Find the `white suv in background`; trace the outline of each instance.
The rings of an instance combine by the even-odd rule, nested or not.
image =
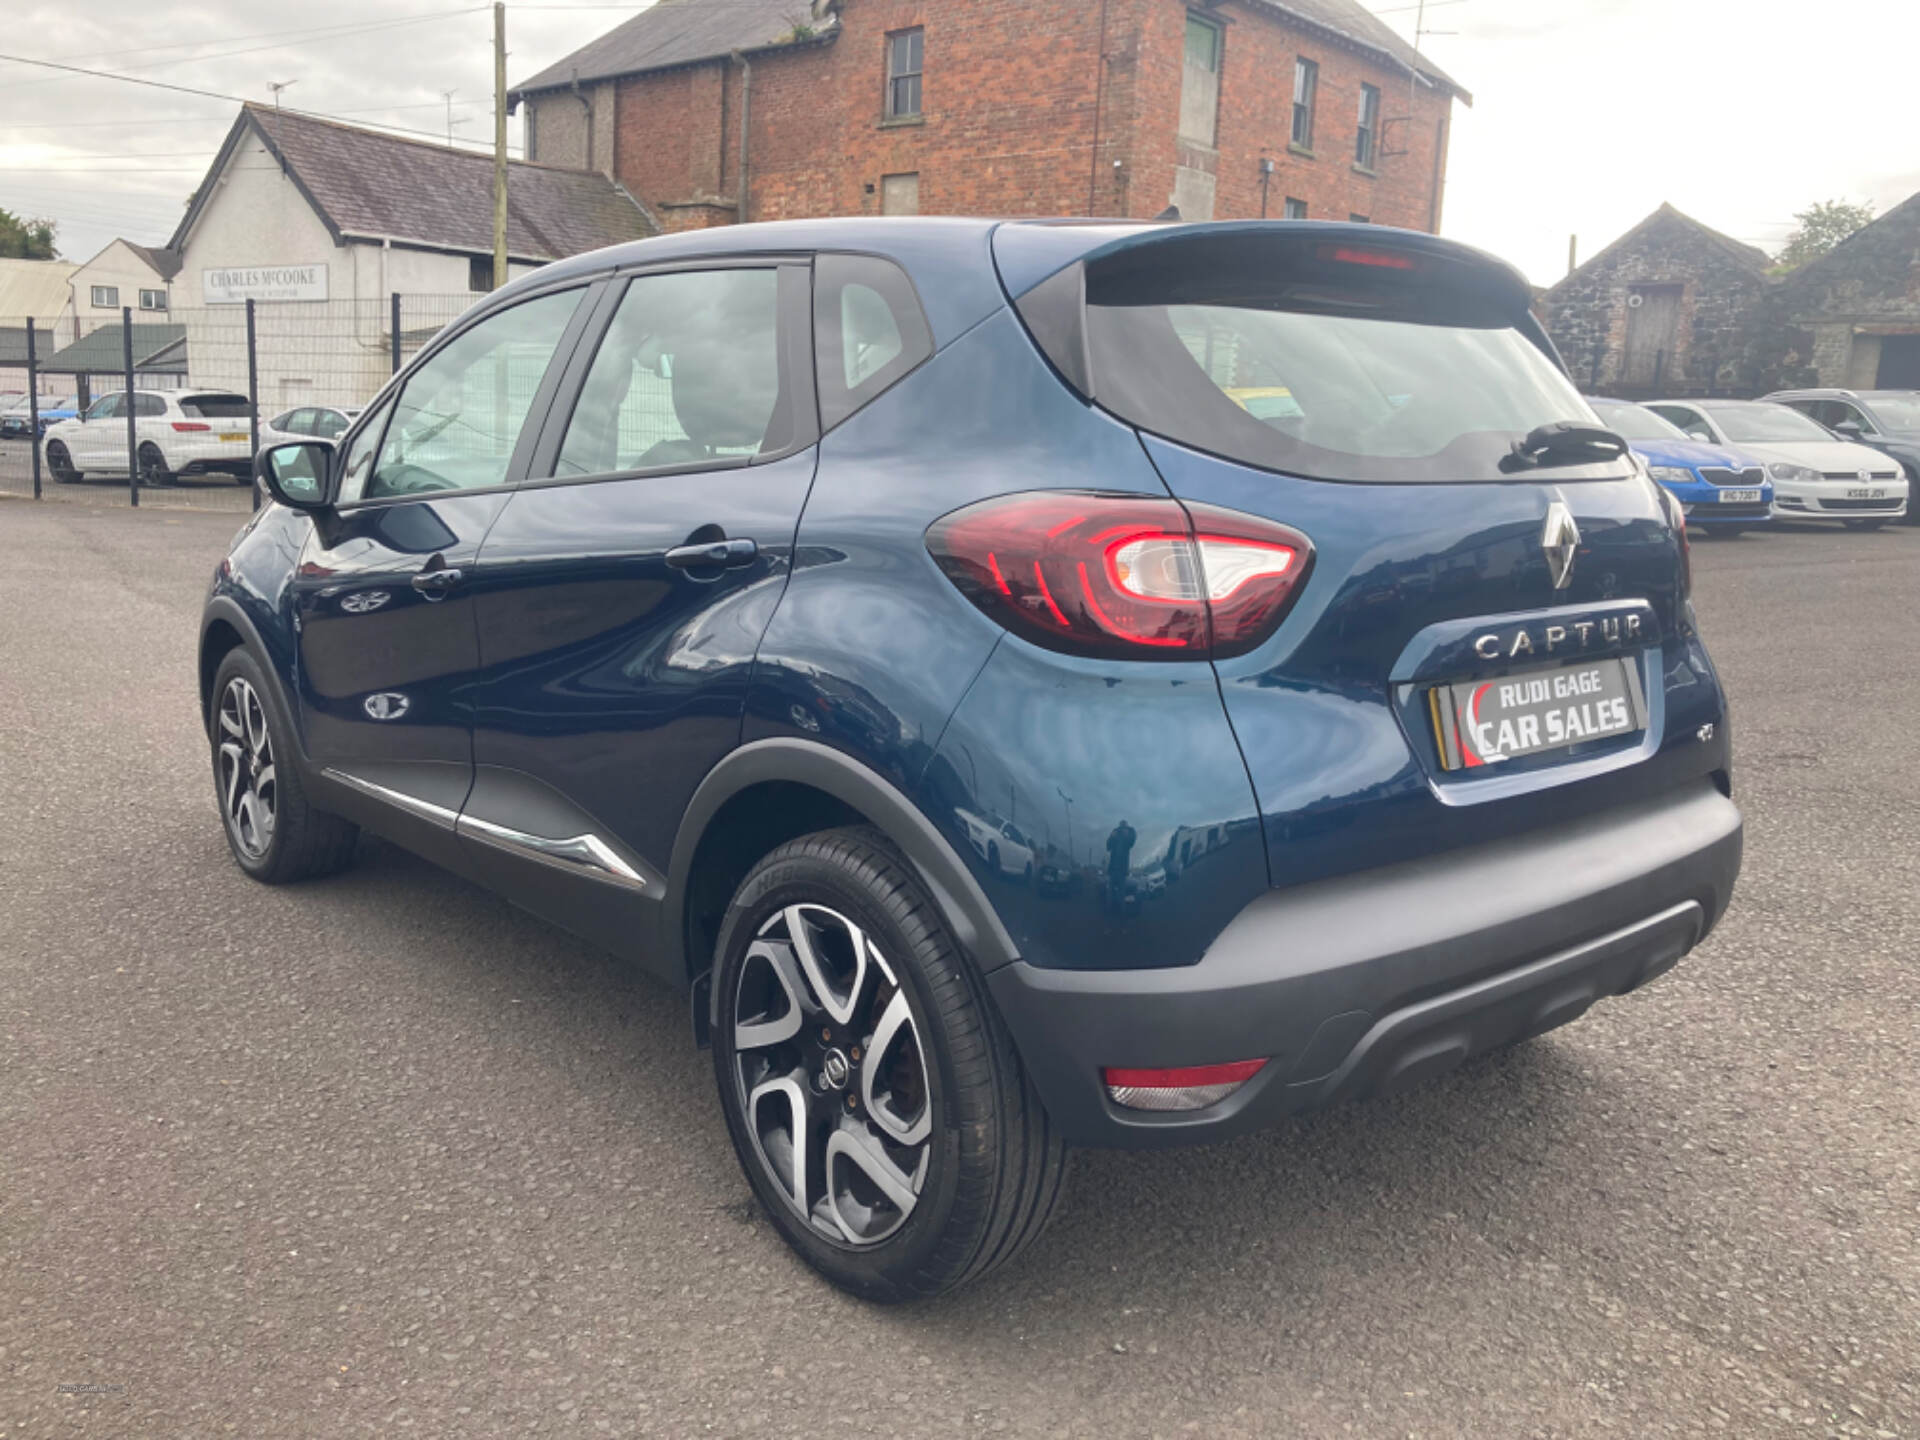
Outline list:
[[[1645,405],[1697,440],[1743,450],[1764,461],[1774,488],[1773,514],[1778,518],[1839,521],[1852,528],[1875,529],[1907,512],[1909,485],[1898,462],[1879,450],[1840,438],[1796,410],[1774,402],[1707,399],[1650,401]]]
[[[245,395],[223,391],[137,391],[133,392],[136,457],[142,485],[171,485],[181,476],[223,475],[243,485],[252,482],[251,402]],[[81,416],[49,426],[42,443],[47,470],[58,483],[74,483],[88,474],[128,475],[127,392],[119,391],[100,396]]]

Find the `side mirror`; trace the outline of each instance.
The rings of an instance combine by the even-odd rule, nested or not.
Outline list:
[[[1833,431],[1849,440],[1859,441],[1865,432],[1859,422],[1854,420],[1843,420],[1832,426]]]
[[[277,502],[294,509],[311,512],[326,509],[330,501],[328,482],[335,447],[326,441],[304,441],[273,446],[258,452],[255,461],[255,476]]]
[[[1700,428],[1693,428],[1686,432],[1689,438],[1696,441],[1710,444],[1715,443],[1710,432]]]

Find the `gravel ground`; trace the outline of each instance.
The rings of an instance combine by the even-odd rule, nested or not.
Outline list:
[[[1097,1436],[1920,1435],[1920,768],[1913,764],[1920,532],[1785,532],[1697,546],[1698,608],[1735,700],[1748,862],[1731,914],[1711,941],[1666,979],[1522,1050],[1404,1095],[1204,1151],[1079,1155],[1061,1221],[1014,1269],[942,1303],[885,1312],[838,1296],[794,1262],[750,1206],[680,1000],[463,883],[377,844],[348,875],[285,891],[251,885],[227,860],[194,713],[194,618],[234,517],[0,502],[0,1318],[0,1436],[1059,1434]]]

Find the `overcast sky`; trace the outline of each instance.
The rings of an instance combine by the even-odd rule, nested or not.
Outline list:
[[[1428,53],[1475,95],[1473,108],[1456,110],[1443,232],[1510,258],[1543,284],[1563,273],[1569,234],[1589,256],[1664,200],[1739,239],[1776,249],[1797,211],[1822,198],[1869,200],[1882,210],[1920,188],[1920,129],[1913,118],[1913,67],[1920,58],[1920,4],[1913,0],[1826,0],[1817,6],[1774,0],[1430,0]],[[10,0],[0,50],[268,102],[269,82],[292,81],[283,103],[308,110],[446,135],[449,89],[457,141],[491,140],[491,9],[454,0],[199,0],[65,0]],[[85,260],[115,236],[164,244],[235,112],[231,102],[0,63],[0,208],[58,219],[65,257]],[[509,6],[509,82],[519,81],[642,7],[541,1]],[[1410,35],[1413,0],[1368,0]]]

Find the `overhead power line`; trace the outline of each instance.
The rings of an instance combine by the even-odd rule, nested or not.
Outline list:
[[[53,61],[4,53],[0,53],[0,60],[93,78],[111,80],[129,84],[236,104],[254,103],[244,97],[121,73],[96,70]],[[440,134],[375,122],[365,122],[374,128],[438,141],[444,139]],[[336,118],[323,112],[287,108],[283,113],[323,119]]]

